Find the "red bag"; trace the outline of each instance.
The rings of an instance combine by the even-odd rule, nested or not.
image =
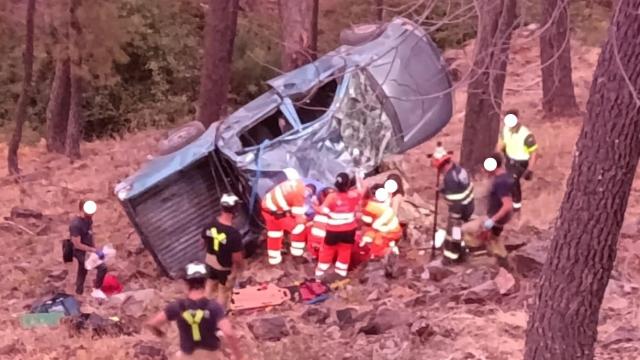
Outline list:
[[[122,292],[123,288],[116,277],[114,275],[108,274],[107,274],[104,279],[103,284],[101,288],[102,291],[108,296],[114,295],[119,293]]]

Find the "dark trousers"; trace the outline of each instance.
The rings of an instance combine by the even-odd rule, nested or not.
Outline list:
[[[515,181],[514,188],[512,194],[512,199],[515,204],[520,204],[522,200],[521,182],[521,178],[528,167],[528,161],[513,160],[507,157],[506,166],[507,171],[511,173]]]
[[[85,267],[85,252],[79,252],[75,251],[74,256],[78,262],[78,267],[76,281],[76,294],[80,295],[83,294],[84,289],[84,285],[88,271]],[[101,288],[105,277],[107,273],[107,268],[105,264],[102,264],[97,267],[97,273],[96,278],[94,284],[94,288]]]

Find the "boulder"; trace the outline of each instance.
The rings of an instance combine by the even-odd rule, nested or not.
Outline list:
[[[330,317],[330,313],[328,309],[320,307],[314,306],[305,310],[301,315],[302,319],[315,324],[324,324],[329,317]]]
[[[339,326],[342,328],[352,325],[356,322],[356,319],[358,314],[358,310],[354,308],[343,308],[345,309],[340,309],[336,311],[336,317],[338,321]]]
[[[514,270],[524,278],[536,278],[540,274],[543,265],[546,260],[547,246],[540,242],[534,242],[514,252],[510,256],[510,261],[514,268]]]
[[[498,272],[495,278],[493,279],[501,295],[509,294],[515,288],[516,282],[515,278],[511,275],[508,271],[501,267]]]
[[[500,296],[499,290],[496,284],[493,280],[491,280],[465,291],[461,295],[461,301],[466,304],[483,304],[490,301],[494,300]]]
[[[439,282],[443,280],[452,275],[457,274],[453,270],[443,265],[439,262],[437,263],[433,262],[427,266],[424,275],[426,278],[435,282]]]
[[[13,207],[11,210],[10,214],[11,218],[15,219],[20,218],[25,218],[42,219],[43,215],[42,212],[35,210],[26,208],[18,207]]]
[[[486,283],[494,278],[497,273],[497,269],[487,266],[481,266],[472,268],[465,271],[462,275],[460,281],[464,285],[465,285],[469,288],[473,288]],[[458,281],[458,279],[454,279],[452,280]]]
[[[379,335],[395,327],[409,324],[412,318],[411,314],[405,311],[388,307],[381,307],[365,326],[358,331],[368,335]]]
[[[256,339],[259,340],[275,342],[280,340],[285,337],[289,336],[290,332],[287,326],[285,317],[281,316],[274,316],[272,317],[264,317],[251,320],[247,325],[249,329]]]

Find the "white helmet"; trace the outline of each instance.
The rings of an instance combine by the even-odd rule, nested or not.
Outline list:
[[[512,128],[516,126],[518,122],[518,118],[515,114],[509,113],[504,118],[504,123],[507,128]]]
[[[295,180],[300,179],[300,176],[297,170],[293,168],[285,168],[283,171],[285,174],[288,180]]]
[[[96,213],[97,209],[97,205],[94,201],[90,200],[88,200],[84,202],[83,207],[83,212],[88,215],[92,215]]]
[[[223,194],[220,200],[220,204],[223,206],[229,206],[231,207],[236,205],[239,201],[240,200],[235,194],[231,193],[227,193]]]

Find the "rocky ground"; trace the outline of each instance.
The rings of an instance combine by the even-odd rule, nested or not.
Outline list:
[[[541,119],[538,41],[523,31],[514,39],[505,96],[506,107],[517,107],[540,142],[540,162],[533,181],[525,185],[525,208],[521,218],[507,231],[511,243],[528,243],[512,255],[515,270],[511,273],[496,268],[489,260],[478,259],[467,265],[448,269],[429,262],[429,253],[423,250],[432,218],[408,209],[412,218],[398,273],[394,279],[385,278],[383,270],[375,267],[354,272],[349,286],[332,293],[331,299],[319,305],[290,304],[233,316],[248,359],[518,359],[522,354],[528,307],[531,303],[536,276],[544,256],[571,163],[574,144],[580,129],[580,118],[557,119],[550,123]],[[20,157],[25,179],[18,185],[8,178],[0,178],[0,213],[4,218],[0,223],[1,260],[0,305],[0,359],[97,359],[164,358],[177,350],[177,333],[172,327],[168,340],[159,340],[139,328],[145,319],[183,291],[180,283],[161,277],[111,192],[116,182],[140,166],[163,132],[150,130],[120,139],[83,144],[84,159],[71,164],[63,157],[46,153],[44,144],[22,149]],[[122,325],[106,333],[75,329],[70,323],[58,328],[21,329],[17,318],[34,300],[60,290],[71,291],[76,265],[66,266],[61,261],[60,239],[65,238],[68,219],[74,214],[78,197],[96,198],[99,208],[94,227],[98,243],[113,243],[118,251],[118,261],[112,268],[127,290],[138,291],[133,299],[112,299],[105,303],[83,298],[83,310],[106,316],[119,316]],[[640,348],[639,313],[640,255],[638,225],[640,183],[636,180],[621,237],[615,270],[601,312],[597,353],[599,359],[635,359]],[[411,185],[415,200],[430,203],[433,192],[433,172],[424,165],[437,139],[391,161],[391,166],[400,169]],[[579,102],[583,110],[599,50],[573,44],[573,76]],[[310,266],[287,264],[281,269],[267,269],[264,259],[253,259],[249,270],[255,280],[272,280],[284,286],[303,279]],[[438,138],[450,149],[459,148],[466,95],[462,86],[456,90],[455,117]],[[464,72],[466,59],[472,48],[470,43],[466,50],[447,53]],[[43,216],[12,211],[16,207],[38,210]],[[478,196],[482,197],[482,181],[478,181]],[[0,173],[7,172],[2,162]]]

